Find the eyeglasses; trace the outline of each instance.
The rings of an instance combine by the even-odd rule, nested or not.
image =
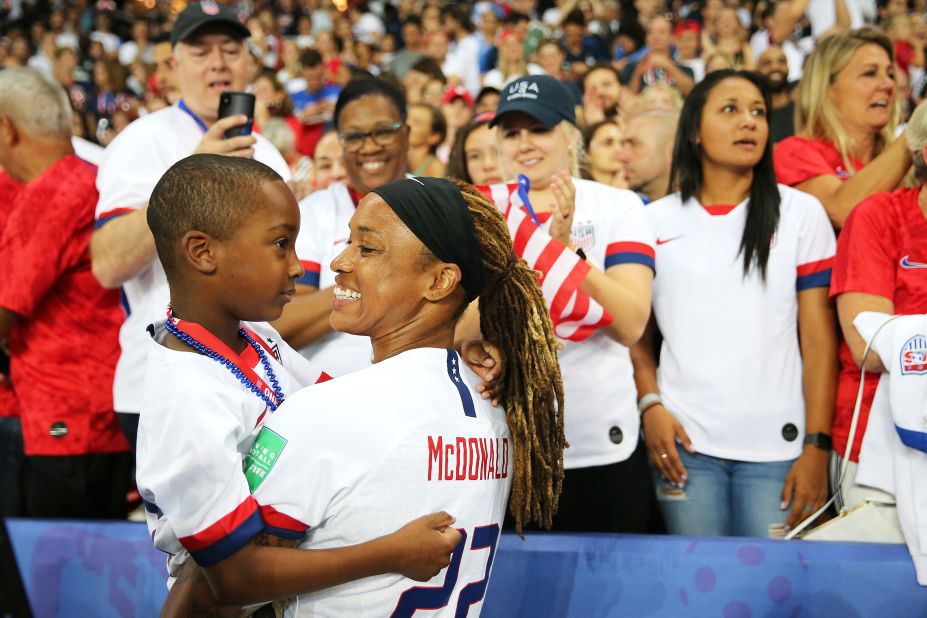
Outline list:
[[[390,146],[396,139],[403,125],[400,121],[393,124],[380,126],[366,132],[353,132],[340,134],[339,138],[346,152],[354,152],[360,150],[368,137],[371,137],[376,144],[380,146]]]

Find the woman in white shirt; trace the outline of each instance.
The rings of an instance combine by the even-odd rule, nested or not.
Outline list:
[[[827,465],[836,383],[837,344],[834,313],[827,296],[836,241],[820,201],[775,182],[768,125],[769,95],[760,76],[729,70],[708,74],[686,99],[677,133],[670,183],[679,191],[649,205],[646,212],[656,236],[656,277],[653,294],[653,322],[633,352],[642,422],[650,459],[657,476],[657,496],[670,532],[689,535],[767,536],[773,526],[793,526],[822,505],[827,496]],[[656,330],[663,334],[658,365],[654,344]]]

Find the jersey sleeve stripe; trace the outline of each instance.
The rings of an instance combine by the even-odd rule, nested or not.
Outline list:
[[[832,269],[828,269],[823,271],[803,276],[799,276],[796,281],[796,291],[802,291],[818,287],[830,287]]]
[[[919,431],[903,428],[896,424],[895,427],[900,439],[904,445],[910,448],[918,450],[922,452],[927,452],[927,433]]]
[[[203,550],[231,534],[258,512],[258,505],[250,495],[234,509],[209,526],[197,533],[179,539],[183,546],[191,552]]]
[[[203,533],[179,539],[186,549],[187,548],[199,566],[211,566],[227,558],[236,552],[249,542],[252,538],[263,531],[265,527],[264,522],[251,496],[242,504],[250,503],[251,512],[237,525],[229,530],[223,535],[207,545],[200,545]],[[197,542],[191,544],[189,540],[197,538]],[[193,545],[199,545],[200,549],[193,549]],[[233,512],[240,510],[241,506]],[[206,530],[212,529],[215,525]]]
[[[309,526],[292,517],[278,511],[274,507],[267,505],[261,505],[259,509],[267,531],[282,538],[294,539],[302,537]]]
[[[296,281],[297,284],[311,286],[317,288],[320,286],[320,277],[321,267],[320,263],[306,260],[300,260],[300,263],[305,271],[302,277],[298,278]]]
[[[653,248],[645,243],[633,242],[616,242],[608,245],[606,249],[605,266],[606,269],[616,265],[632,263],[645,265],[655,271],[655,253]]]
[[[801,291],[817,287],[829,287],[831,281],[833,257],[800,265],[797,268],[797,274],[796,287],[797,291]]]
[[[116,208],[100,214],[97,218],[94,224],[94,229],[98,229],[110,221],[123,215],[129,214],[137,210],[133,208]]]
[[[827,270],[831,270],[833,266],[834,258],[830,257],[825,259],[798,265],[797,270],[797,275],[800,277],[818,273]]]

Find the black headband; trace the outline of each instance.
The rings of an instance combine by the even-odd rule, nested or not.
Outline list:
[[[371,191],[383,199],[420,241],[440,260],[458,265],[462,274],[461,284],[467,295],[468,303],[479,296],[483,288],[485,278],[482,263],[482,252],[477,239],[474,223],[462,194],[449,180],[442,178],[419,177],[397,180]]]

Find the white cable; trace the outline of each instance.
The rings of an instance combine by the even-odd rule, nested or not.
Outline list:
[[[860,365],[861,375],[847,442],[843,459],[833,484],[834,492],[824,505],[789,532],[784,538],[792,539],[811,525],[835,500],[840,489],[840,485],[844,478],[850,462],[850,456],[858,424],[863,398],[866,372],[865,364],[871,351],[872,344],[883,328],[901,315],[893,315],[878,328],[866,345]]]

